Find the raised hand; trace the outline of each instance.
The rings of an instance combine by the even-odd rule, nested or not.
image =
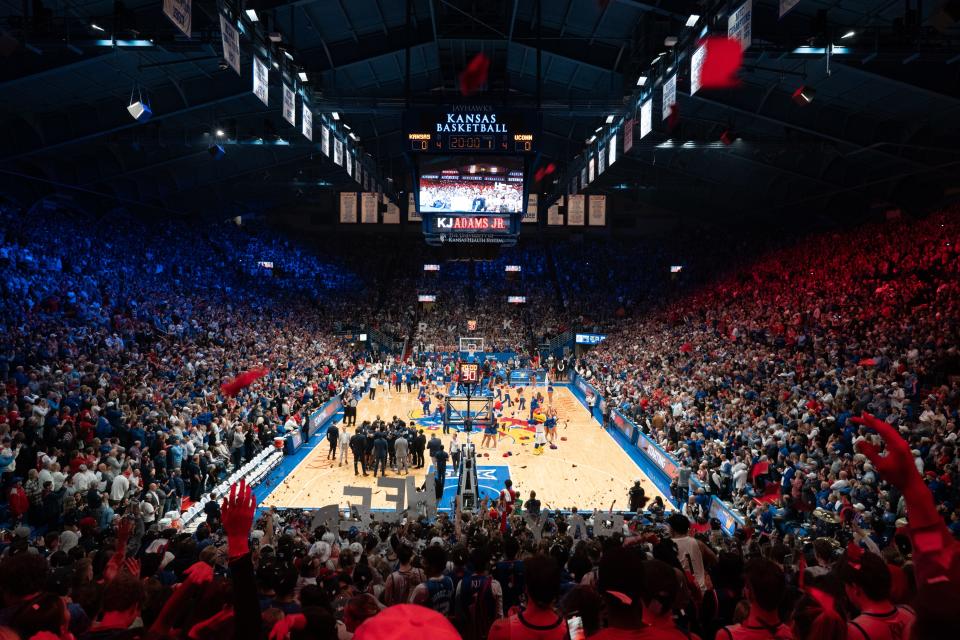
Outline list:
[[[231,559],[239,557],[249,552],[248,539],[254,518],[255,508],[255,500],[251,488],[246,485],[245,479],[241,479],[239,485],[232,485],[229,496],[224,499],[221,506],[222,518],[222,523],[228,538],[228,554]]]
[[[127,558],[123,563],[123,568],[133,576],[139,579],[141,576],[141,565],[140,561],[134,558]]]
[[[213,568],[205,562],[198,561],[184,571],[185,580],[184,584],[201,585],[209,583],[213,580]]]
[[[864,411],[860,417],[852,417],[851,421],[874,430],[881,436],[886,446],[886,455],[881,455],[878,447],[871,442],[864,440],[857,443],[857,450],[865,455],[873,464],[883,478],[903,491],[917,483],[922,483],[922,479],[915,465],[913,456],[908,444],[890,424]]]

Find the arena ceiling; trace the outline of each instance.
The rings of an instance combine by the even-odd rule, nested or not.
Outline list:
[[[356,135],[389,190],[409,188],[412,161],[403,154],[402,114],[408,105],[458,102],[458,74],[480,51],[491,59],[489,83],[477,100],[543,110],[539,165],[554,162],[559,171],[542,185],[546,196],[557,196],[578,169],[587,140],[609,115],[630,116],[639,92],[657,88],[668,69],[678,69],[679,126],[671,131],[655,116],[654,131],[595,181],[588,190],[623,195],[625,203],[710,216],[747,209],[771,213],[931,202],[960,187],[960,1],[902,0],[803,0],[780,20],[778,0],[753,0],[753,43],[745,56],[740,88],[688,95],[689,55],[705,24],[720,29],[740,2],[709,0],[303,0],[193,1],[192,38],[179,34],[156,0],[78,0],[71,2],[0,0],[0,123],[0,187],[11,196],[26,200],[58,191],[91,198],[110,198],[163,211],[214,216],[308,204],[352,184],[351,178],[282,120],[279,77],[308,77],[303,86],[318,122],[335,110]],[[222,63],[219,15],[222,11],[241,20],[241,77]],[[269,108],[251,93],[252,57],[255,47],[281,64],[272,74]],[[125,110],[135,88],[149,96],[154,115],[148,123],[136,123]],[[849,50],[831,57],[796,52],[799,46],[823,47],[830,41]],[[215,161],[207,151],[218,127],[224,131],[225,158]],[[801,108],[790,97],[800,85],[815,88],[815,101]],[[703,17],[693,28],[684,26],[692,13]],[[724,130],[737,141],[728,145],[719,141]],[[652,78],[646,88],[636,86],[640,75]],[[259,22],[250,22],[245,9],[256,10]],[[670,35],[679,38],[675,48],[663,44]]]

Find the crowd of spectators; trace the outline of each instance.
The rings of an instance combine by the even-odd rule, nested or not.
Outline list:
[[[0,459],[3,518],[10,526],[0,536],[0,638],[35,640],[158,638],[468,638],[795,638],[824,640],[957,637],[960,618],[952,608],[960,579],[956,445],[960,384],[956,380],[960,286],[957,212],[802,239],[690,292],[655,299],[628,286],[614,299],[595,296],[596,317],[610,336],[575,363],[606,397],[682,463],[675,492],[682,508],[655,502],[620,526],[613,514],[594,513],[580,529],[577,515],[549,511],[505,485],[499,500],[468,513],[410,514],[398,524],[343,520],[340,526],[316,523],[314,512],[257,510],[250,488],[240,482],[221,503],[208,501],[209,489],[336,393],[359,398],[365,379],[398,368],[394,359],[373,363],[334,330],[374,294],[403,325],[417,316],[390,287],[339,274],[347,265],[304,248],[275,261],[291,277],[284,285],[247,270],[230,249],[256,258],[256,238],[222,240],[247,231],[221,226],[201,235],[182,222],[151,223],[112,211],[96,222],[64,209],[41,212],[3,209],[0,228]],[[594,284],[559,279],[566,301],[630,268],[630,260],[600,258],[585,272]],[[702,495],[727,499],[745,514],[748,524],[728,538],[706,516]],[[270,371],[234,398],[221,392],[221,384],[256,366]],[[193,531],[178,529],[178,512],[188,502],[204,502],[205,521]],[[819,522],[832,523],[834,537],[814,537]],[[548,257],[532,259],[531,273],[549,271]],[[285,252],[267,232],[263,251]],[[535,336],[540,326],[527,316],[524,331]],[[484,305],[482,289],[465,312]],[[557,300],[543,285],[544,306]]]

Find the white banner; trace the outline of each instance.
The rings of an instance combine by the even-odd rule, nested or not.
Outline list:
[[[306,103],[302,103],[302,111],[301,130],[303,135],[308,139],[312,141],[313,137],[312,112]]]
[[[192,0],[164,0],[163,5],[163,11],[175,26],[188,37],[191,37],[192,17]]]
[[[237,74],[241,76],[240,62],[239,33],[234,24],[225,16],[221,14],[220,19],[223,53],[224,59],[230,67],[234,69]]]
[[[690,95],[693,95],[700,89],[702,68],[706,53],[706,45],[704,44],[696,49],[692,55],[691,60],[690,83]]]
[[[293,89],[284,84],[283,87],[283,117],[292,126],[296,127],[296,95]]]
[[[379,194],[375,192],[363,192],[361,198],[362,209],[361,224],[376,224],[378,221],[378,214]]]
[[[321,149],[325,155],[330,156],[330,132],[326,125],[321,124]]]
[[[605,171],[606,167],[606,154],[604,146],[600,146],[597,151],[597,176],[601,175]]]
[[[741,48],[745,51],[751,46],[752,38],[752,0],[746,0],[741,6],[728,17],[728,38],[738,40],[741,44]]]
[[[576,194],[579,190],[579,181],[580,175],[575,175],[571,180],[568,191],[568,194]]]
[[[617,137],[615,133],[610,139],[608,146],[608,159],[607,163],[608,167],[615,163],[617,158]]]
[[[357,193],[353,192],[340,192],[340,223],[353,224],[357,222]]]
[[[548,208],[547,217],[547,224],[550,226],[563,226],[563,218],[559,210],[560,202],[559,200]]]
[[[416,205],[416,197],[414,192],[409,192],[408,197],[408,212],[407,216],[409,222],[415,222],[419,223],[422,222],[422,216],[418,211]]]
[[[570,195],[567,199],[567,224],[570,226],[583,226],[585,223],[585,197],[582,193],[575,195]]]
[[[354,170],[354,163],[352,153],[348,150],[346,153],[346,157],[345,166],[348,176],[353,176]]]
[[[662,93],[663,100],[662,107],[662,120],[667,120],[671,112],[671,106],[676,104],[676,84],[677,76],[675,74],[664,82]]]
[[[779,17],[781,18],[798,4],[800,0],[779,0]]]
[[[595,162],[595,158],[591,157],[588,162],[588,178],[587,185],[592,182],[595,178],[595,168],[596,170]],[[586,185],[583,186],[586,187]]]
[[[343,166],[343,146],[342,142],[339,138],[335,138],[333,142],[334,146],[334,162],[338,165]]]
[[[588,204],[589,226],[605,226],[606,200],[606,195],[590,195]]]
[[[640,122],[640,139],[642,139],[652,131],[652,114],[653,102],[651,98],[641,105]]]
[[[521,221],[523,223],[536,223],[538,216],[538,194],[534,193],[530,193],[528,196],[527,207],[525,212]]]
[[[391,201],[388,200],[385,205],[385,209],[383,213],[383,224],[400,224],[400,216],[399,207]]]
[[[361,180],[360,176],[361,172],[361,164],[359,158],[356,158],[354,162],[354,177],[359,183]]]
[[[630,119],[625,122],[624,129],[624,146],[623,153],[625,154],[633,147],[633,138],[635,123],[635,119]]]
[[[253,92],[265,105],[269,106],[269,97],[268,93],[269,77],[269,68],[267,63],[261,61],[254,55],[253,62],[254,67],[253,80]]]

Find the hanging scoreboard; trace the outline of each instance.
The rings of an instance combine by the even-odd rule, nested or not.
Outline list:
[[[415,109],[405,113],[404,124],[409,151],[416,153],[469,153],[476,154],[499,153],[520,154],[537,153],[540,132],[540,119],[536,111],[503,109],[491,105],[475,104],[464,104],[433,108]]]

